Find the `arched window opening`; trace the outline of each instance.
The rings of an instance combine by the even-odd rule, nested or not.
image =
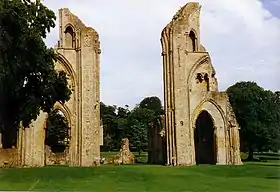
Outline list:
[[[195,152],[196,164],[216,164],[216,150],[215,145],[214,128],[214,124],[212,119],[210,115],[207,111],[203,110],[199,115],[195,123],[194,139],[195,141]]]
[[[203,77],[201,73],[197,73],[197,77],[195,78],[199,81],[196,83],[202,83],[203,81]]]
[[[210,90],[209,79],[207,72],[204,76],[204,79],[206,83],[207,89],[208,92]]]
[[[75,34],[73,28],[70,26],[68,26],[65,30],[65,41],[64,46],[67,48],[75,48],[76,44],[75,46]]]
[[[189,36],[189,38],[191,42],[190,41],[192,50],[194,53],[196,50],[196,36],[194,32],[192,31],[190,31]]]
[[[49,113],[48,120],[47,118],[46,130],[45,145],[48,145],[53,153],[60,153],[65,151],[69,144],[69,128],[70,130],[69,124],[66,118],[62,112],[59,109],[55,109]]]

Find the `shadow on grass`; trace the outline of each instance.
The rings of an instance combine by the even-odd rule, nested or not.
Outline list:
[[[265,166],[276,167],[280,167],[280,164],[261,164],[259,165]]]
[[[269,176],[264,178],[268,179],[271,179],[280,180],[280,176]]]

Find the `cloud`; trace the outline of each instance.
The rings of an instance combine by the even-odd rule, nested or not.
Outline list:
[[[186,0],[121,0],[117,1],[113,0],[102,1],[96,0],[85,0],[81,1],[75,0],[46,0],[42,2],[57,13],[59,8],[67,7],[83,21],[86,25],[91,26],[99,32],[102,47],[101,62],[101,100],[107,104],[114,104],[123,106],[127,104],[132,107],[146,96],[156,95],[163,99],[162,66],[160,35],[162,30],[179,8],[185,4]],[[280,90],[279,76],[280,68],[280,52],[279,48],[280,32],[280,20],[265,9],[260,1],[248,0],[238,3],[234,0],[201,0],[202,7],[201,18],[201,41],[211,55],[212,61],[217,73],[220,90],[224,90],[231,85],[240,80],[253,80],[266,89]],[[54,45],[58,38],[58,30],[54,29],[47,39],[47,45]]]

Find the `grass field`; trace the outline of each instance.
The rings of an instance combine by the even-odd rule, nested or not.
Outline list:
[[[138,165],[122,165],[118,166],[112,165],[103,165],[99,167],[85,168],[56,166],[39,168],[17,169],[14,168],[0,169],[0,190],[32,190],[37,191],[41,190],[50,191],[100,191],[104,192],[108,191],[113,192],[117,191],[128,192],[144,192],[148,191],[153,192],[168,192],[166,191],[179,192],[232,192],[275,192],[280,191],[280,157],[277,155],[267,155],[261,157],[268,162],[261,162],[247,163],[243,166],[212,166],[208,165],[185,167],[171,167],[147,165],[142,164]]]

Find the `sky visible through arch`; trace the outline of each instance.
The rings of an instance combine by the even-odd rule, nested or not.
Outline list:
[[[100,36],[102,53],[101,54],[101,100],[106,104],[122,106],[127,104],[132,108],[146,96],[157,96],[163,99],[162,66],[160,35],[162,30],[179,8],[189,1],[185,0],[110,0],[103,1],[97,0],[44,0],[43,3],[58,14],[58,9],[67,7],[87,25],[96,29]],[[198,0],[202,6],[201,15],[201,41],[211,56],[212,63],[216,70],[220,92],[238,81],[255,80],[261,87],[275,91],[280,89],[280,47],[280,0],[265,0],[261,1],[255,0]],[[46,42],[48,46],[52,46],[58,41],[58,30],[56,26],[48,36]]]

